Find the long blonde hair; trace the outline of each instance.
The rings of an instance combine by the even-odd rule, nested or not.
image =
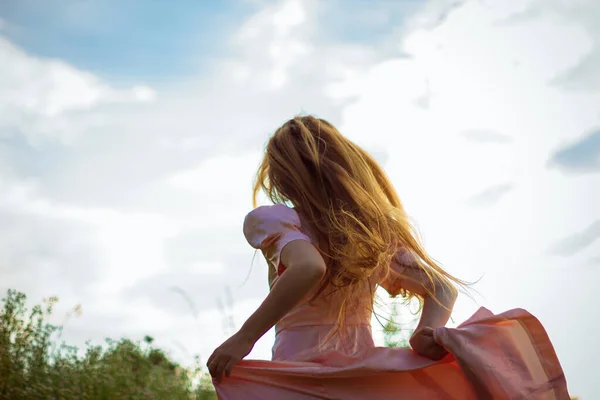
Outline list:
[[[400,245],[417,256],[417,268],[421,268],[430,280],[432,288],[439,284],[450,286],[454,283],[464,287],[465,282],[454,277],[442,269],[424,250],[395,190],[382,168],[367,152],[345,137],[330,122],[310,116],[298,116],[284,123],[268,141],[264,157],[258,170],[253,195],[253,201],[256,208],[258,194],[262,190],[272,202],[290,205],[300,214],[309,221],[320,251],[327,264],[326,278],[317,292],[319,295],[330,284],[343,290],[345,298],[343,304],[347,305],[357,292],[360,285],[370,281],[376,271],[389,275],[391,262]],[[343,322],[346,307],[342,306],[338,321]],[[417,296],[413,293],[401,292],[406,299]]]

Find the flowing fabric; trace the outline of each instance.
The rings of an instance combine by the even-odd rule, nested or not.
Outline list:
[[[496,315],[482,307],[472,317],[455,328],[438,328],[434,333],[436,341],[449,351],[449,355],[437,362],[420,356],[411,350],[376,347],[373,342],[370,324],[370,288],[365,288],[365,295],[352,308],[357,312],[349,313],[343,332],[334,331],[340,304],[334,298],[309,301],[311,294],[275,325],[276,337],[271,361],[244,360],[234,367],[230,377],[214,384],[220,400],[307,400],[311,399],[376,400],[453,400],[521,399],[569,400],[564,373],[547,333],[539,320],[525,310],[515,309]],[[284,246],[294,240],[311,240],[310,226],[302,223],[295,210],[282,205],[257,208],[246,216],[244,232],[249,243],[262,251],[269,264],[281,275],[285,270],[278,259]],[[400,248],[392,266],[393,273],[377,283],[393,294],[402,286],[402,269],[411,266],[411,256]]]

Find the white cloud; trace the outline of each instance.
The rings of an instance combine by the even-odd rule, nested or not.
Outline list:
[[[80,121],[77,117],[79,112],[88,111],[103,104],[152,100],[155,96],[153,90],[147,87],[139,86],[129,90],[118,90],[104,83],[91,73],[79,70],[61,60],[39,59],[30,55],[0,36],[0,56],[4,61],[0,67],[0,128],[7,130],[16,129],[33,141],[42,140],[44,135],[66,142],[73,140],[73,136],[94,126],[94,120]]]
[[[233,45],[240,50],[245,62],[254,64],[254,72],[260,73],[258,81],[272,89],[279,89],[287,82],[290,68],[305,61],[312,54],[312,47],[308,42],[314,27],[314,19],[308,14],[315,6],[315,2],[311,0],[305,1],[293,0],[270,5],[247,20],[239,29],[233,40]],[[256,52],[256,43],[263,43],[265,50]],[[256,74],[246,75],[250,79],[257,80]]]
[[[4,233],[11,239],[4,254],[7,259],[6,265],[19,264],[23,260],[11,259],[10,254],[21,254],[20,249],[31,245],[31,240],[27,238],[31,229],[39,230],[38,221],[47,221],[60,227],[64,224],[84,227],[88,235],[83,242],[76,234],[71,237],[70,232],[60,232],[65,235],[61,240],[65,249],[84,246],[93,246],[95,250],[93,255],[85,254],[78,250],[72,255],[78,258],[73,260],[57,259],[47,259],[42,248],[39,268],[47,274],[59,274],[67,266],[60,266],[61,262],[75,263],[80,262],[75,268],[80,268],[90,278],[85,282],[79,282],[89,290],[99,293],[113,293],[137,280],[166,269],[164,250],[164,240],[180,232],[178,227],[168,218],[158,214],[142,213],[125,213],[111,209],[87,208],[55,202],[42,197],[34,185],[27,182],[8,182],[3,186],[4,194],[0,203],[0,209],[20,221],[19,231],[24,235],[15,235],[16,231],[7,229]],[[33,247],[25,250],[34,254],[40,250]],[[48,290],[46,284],[46,289],[38,287],[32,291],[39,295],[40,290]],[[57,282],[48,275],[44,279],[48,282]],[[91,266],[85,261],[90,258],[94,259]],[[60,275],[60,279],[70,279],[68,275]],[[52,234],[48,230],[43,235]],[[40,240],[47,240],[42,236]]]

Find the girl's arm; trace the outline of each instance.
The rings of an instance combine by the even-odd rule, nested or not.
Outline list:
[[[309,242],[305,240],[294,240],[285,246],[281,253],[281,262],[286,266],[286,270],[277,281],[266,298],[256,311],[249,317],[240,330],[216,349],[206,362],[212,377],[217,380],[221,379],[224,372],[227,377],[233,366],[250,353],[255,343],[310,292],[324,277],[326,270],[325,262],[316,248]]]
[[[393,296],[398,295],[403,290],[407,291],[419,296],[423,299],[423,307],[420,321],[415,332],[424,327],[435,329],[439,327],[445,326],[449,319],[458,294],[457,290],[449,280],[442,276],[438,275],[433,277],[434,283],[422,269],[413,253],[400,247],[390,263],[390,273],[384,277],[379,284],[381,286]]]
[[[255,342],[269,330],[308,294],[324,277],[326,270],[325,262],[315,246],[304,240],[295,240],[286,245],[281,253],[281,263],[286,266],[285,272],[281,275],[265,300],[243,325],[239,333],[250,340]]]
[[[423,307],[420,321],[415,329],[415,333],[426,326],[434,329],[445,326],[450,318],[458,293],[457,289],[449,282],[434,278],[435,286],[431,281],[427,275],[423,271],[418,268],[412,267],[403,267],[400,279],[400,284],[402,288],[423,298]]]
[[[433,360],[439,360],[447,356],[447,351],[435,341],[434,329],[445,326],[449,319],[457,297],[457,289],[443,277],[434,278],[434,283],[430,280],[426,273],[416,265],[403,266],[394,265],[395,282],[398,286],[423,298],[423,307],[420,320],[409,342],[413,350],[420,355]]]

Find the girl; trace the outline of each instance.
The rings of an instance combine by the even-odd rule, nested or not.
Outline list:
[[[457,288],[466,284],[443,270],[427,253],[417,239],[395,190],[380,166],[368,153],[344,137],[327,121],[308,116],[291,119],[278,129],[268,143],[265,156],[259,169],[254,194],[255,207],[258,193],[263,190],[275,205],[256,208],[246,216],[243,231],[251,246],[262,251],[269,265],[270,294],[237,333],[216,349],[207,362],[220,400],[255,399],[454,399],[568,399],[565,379],[558,360],[546,333],[540,322],[524,310],[513,310],[497,316],[482,308],[457,329],[445,328],[457,296]],[[374,347],[370,324],[376,286],[381,286],[393,296],[417,297],[422,303],[421,319],[409,342],[413,350]],[[274,326],[276,331],[272,361],[240,361],[250,352],[257,340]]]

